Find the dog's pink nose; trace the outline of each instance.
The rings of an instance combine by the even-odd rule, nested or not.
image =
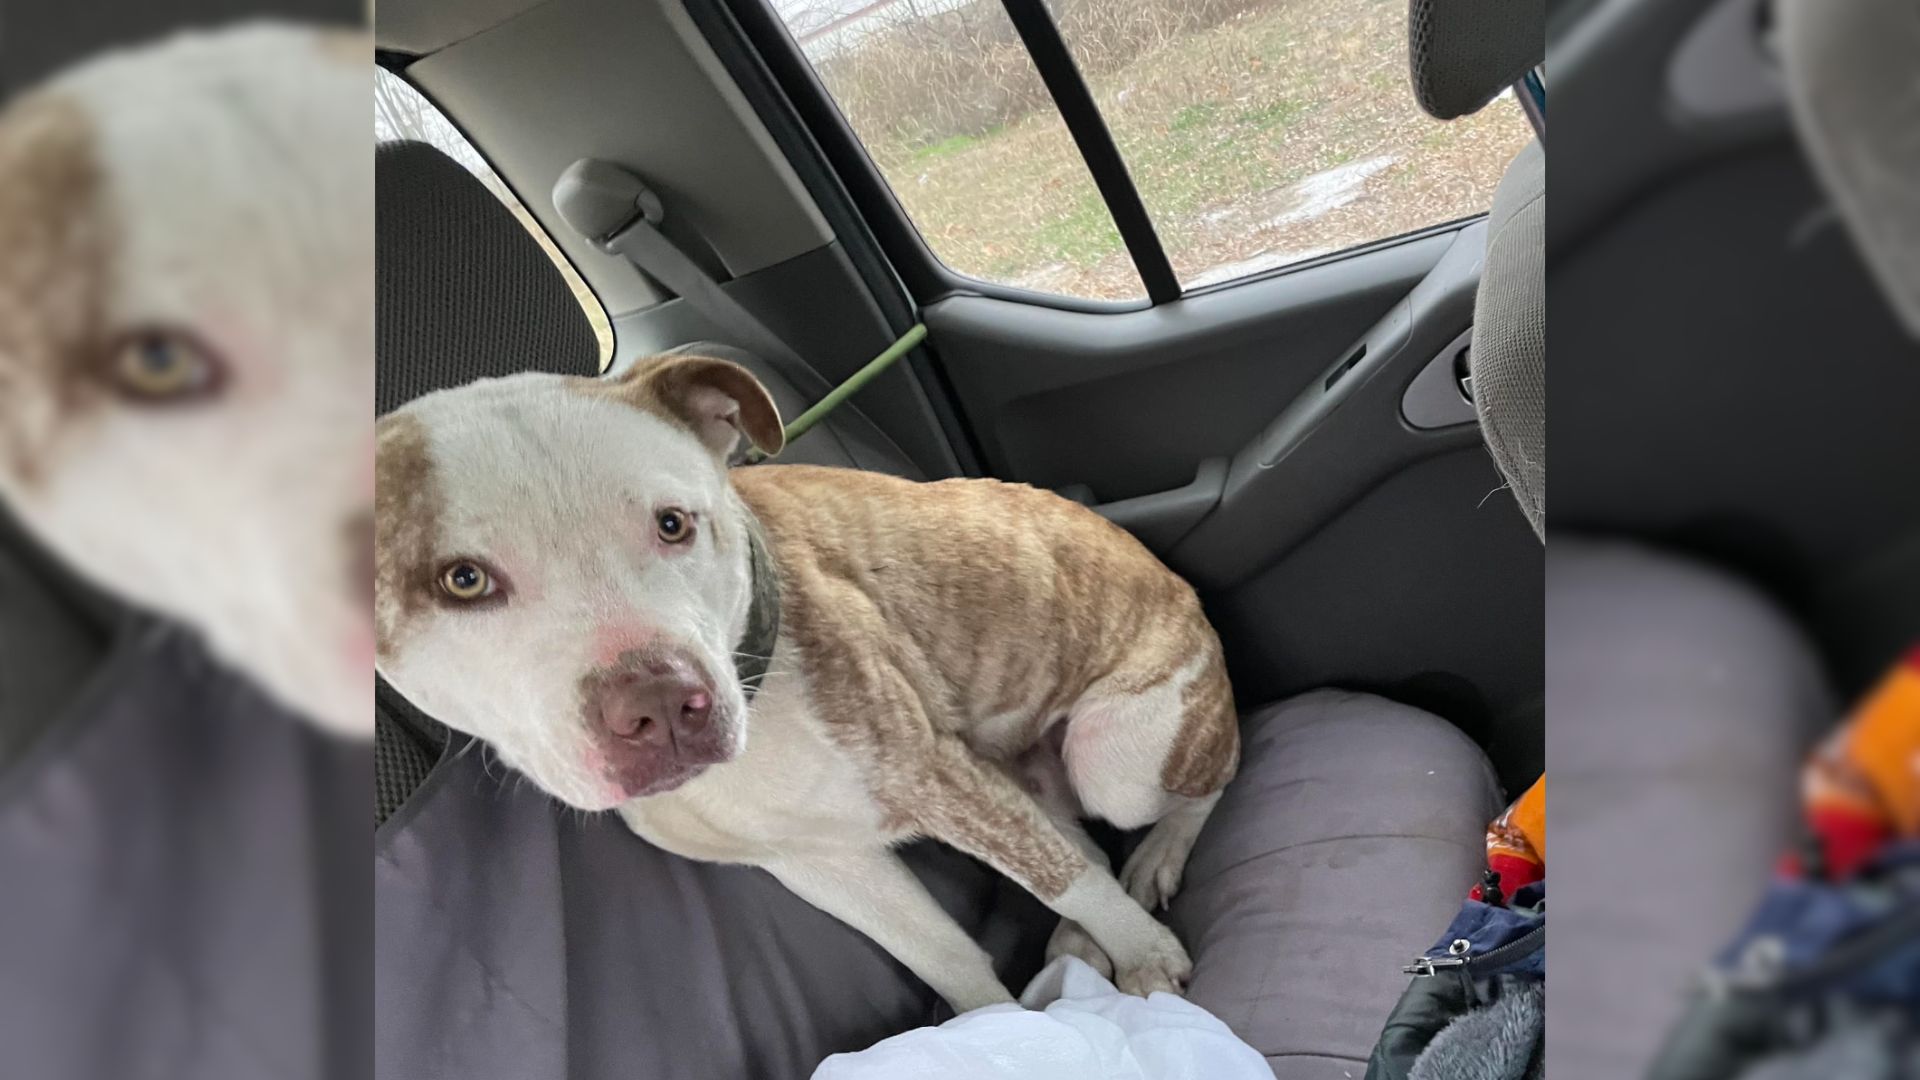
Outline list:
[[[672,674],[651,677],[640,673],[627,673],[609,681],[600,688],[595,708],[601,724],[608,733],[621,739],[657,746],[668,745],[681,737],[704,730],[711,716],[712,695],[705,686],[691,679]]]

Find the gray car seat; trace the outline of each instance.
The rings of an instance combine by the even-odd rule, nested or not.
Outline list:
[[[1476,408],[1490,452],[1536,534],[1544,534],[1546,429],[1544,260],[1546,170],[1542,143],[1536,139],[1521,151],[1502,178],[1489,215],[1488,248],[1476,300],[1469,359]],[[1450,120],[1478,111],[1544,60],[1544,6],[1512,0],[1412,0],[1409,10],[1409,61],[1415,98],[1433,117]]]
[[[933,994],[866,938],[806,905],[760,870],[690,862],[650,847],[611,815],[574,815],[489,764],[483,749],[441,729],[384,686],[380,698],[381,792],[375,843],[377,1060],[378,1075],[492,1077],[798,1078],[825,1057],[943,1017]],[[1243,765],[1200,841],[1168,917],[1197,960],[1191,995],[1267,1055],[1277,1077],[1337,1080],[1356,1075],[1404,983],[1405,954],[1438,934],[1480,872],[1483,828],[1502,800],[1485,755],[1442,719],[1369,695],[1321,691],[1255,712],[1245,721]],[[907,851],[907,860],[946,907],[988,947],[1008,984],[1020,986],[1038,967],[1055,919],[1029,895],[952,850],[925,843]],[[572,297],[515,283],[444,245],[441,260],[385,260],[387,244],[420,241],[420,226],[381,215],[381,288],[495,306],[482,289],[442,279],[473,271],[514,297],[555,297],[545,309],[517,301],[516,323],[583,321]],[[383,389],[465,381],[429,332],[382,333]],[[405,197],[413,206],[469,208],[436,244],[455,245],[488,230],[521,235],[521,226],[498,205],[429,191]],[[543,354],[537,342],[580,340],[550,327],[528,327],[519,353],[526,367],[579,371],[588,354]],[[400,203],[388,183],[479,186],[460,169],[388,170],[381,154],[382,208]],[[458,325],[467,319],[450,300],[408,309]],[[837,443],[815,432],[800,442],[839,465]],[[517,272],[552,275],[545,262],[522,258]],[[431,380],[386,368],[431,365]],[[513,243],[503,234],[484,241],[494,251]],[[775,383],[783,409],[800,402]]]

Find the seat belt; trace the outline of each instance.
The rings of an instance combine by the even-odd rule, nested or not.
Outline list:
[[[626,259],[690,305],[718,329],[736,339],[737,344],[761,356],[797,390],[810,396],[827,395],[835,388],[751,312],[725,292],[711,276],[660,230],[665,208],[659,198],[634,172],[599,159],[580,159],[567,168],[555,182],[552,200],[562,219],[580,235],[605,251]]]
[[[779,336],[728,294],[646,216],[641,216],[602,244],[607,250],[624,257],[694,308],[744,348],[765,358],[772,367],[803,393],[814,395],[830,392],[831,384],[802,360]]]

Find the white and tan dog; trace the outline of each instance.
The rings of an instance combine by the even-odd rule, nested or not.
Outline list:
[[[372,142],[367,122],[372,46],[365,35],[263,25],[181,37],[89,61],[0,110],[0,498],[34,536],[98,586],[199,629],[215,653],[254,678],[283,703],[333,731],[370,735],[373,655],[371,622],[373,329]]]
[[[1133,993],[1180,989],[1191,972],[1188,954],[1149,912],[1171,896],[1200,829],[1238,763],[1237,724],[1219,645],[1192,590],[1116,525],[1052,493],[981,479],[920,484],[846,469],[725,466],[740,433],[769,453],[782,446],[781,422],[767,393],[745,370],[720,360],[679,357],[644,362],[615,380],[527,374],[428,395],[383,420],[378,429],[376,616],[379,669],[424,710],[481,739],[555,798],[583,810],[616,809],[641,837],[690,858],[764,866],[801,897],[870,935],[960,1010],[1010,1000],[983,951],[942,911],[890,848],[914,837],[933,837],[990,863],[1064,916],[1050,951],[1079,953]],[[1086,814],[1129,829],[1156,823],[1117,880],[1078,822]]]

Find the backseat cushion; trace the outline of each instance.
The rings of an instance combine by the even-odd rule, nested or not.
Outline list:
[[[1780,853],[1793,841],[1798,815],[1796,786],[1803,755],[1837,715],[1816,655],[1801,630],[1752,587],[1712,568],[1637,545],[1561,534],[1549,542],[1546,578],[1547,698],[1555,734],[1548,754],[1555,781],[1550,827],[1560,853],[1558,965],[1581,976],[1555,988],[1555,1015],[1577,1019],[1555,1023],[1547,1054],[1550,1073],[1560,1080],[1644,1076],[1705,965],[1747,917]]]
[[[1370,695],[1321,689],[1251,714],[1243,725],[1243,764],[1197,845],[1169,919],[1194,956],[1196,968],[1189,995],[1267,1057],[1278,1078],[1359,1078],[1387,1015],[1408,982],[1401,968],[1443,931],[1484,867],[1484,832],[1502,802],[1491,767],[1481,750],[1454,726],[1423,711]]]

